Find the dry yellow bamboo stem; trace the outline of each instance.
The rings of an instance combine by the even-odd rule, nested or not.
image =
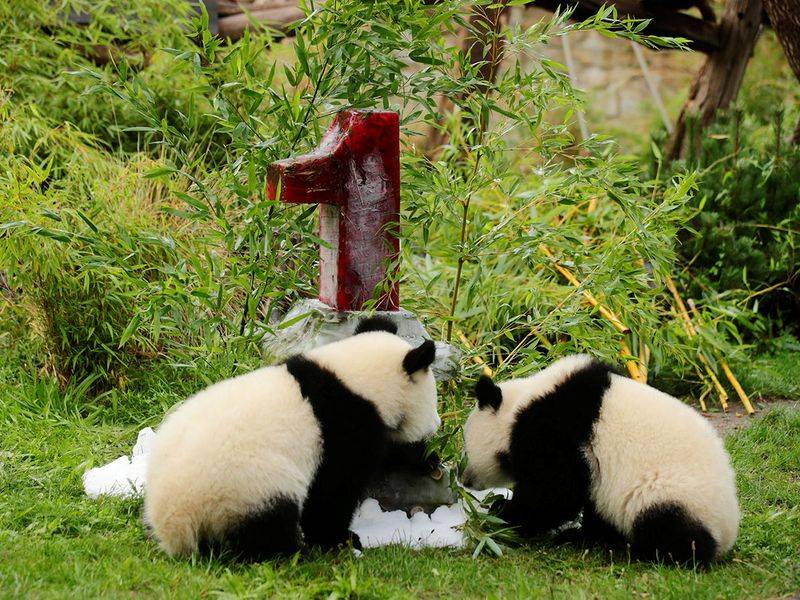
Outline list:
[[[697,375],[700,381],[704,383],[707,387],[707,392],[701,395],[701,407],[704,411],[706,410],[704,401],[705,397],[715,388],[713,384],[709,384],[707,380],[704,376],[702,370],[695,363],[694,367]]]
[[[642,374],[642,383],[647,383],[648,377],[648,369],[650,357],[650,351],[648,346],[644,342],[640,340],[639,345],[639,367]]]
[[[705,403],[705,399],[710,393],[713,388],[711,386],[707,386],[704,392],[700,395],[699,400],[700,405],[702,411],[707,412],[707,407]],[[700,374],[699,371],[698,369],[698,374]]]
[[[728,380],[729,381],[739,397],[747,413],[752,415],[756,412],[750,401],[748,396],[728,365],[727,361],[720,359],[720,365]],[[695,317],[699,319],[699,314],[693,301],[690,298],[687,302],[692,313]]]
[[[721,366],[726,376],[739,397],[748,414],[753,414],[756,412],[750,401],[748,396],[735,376],[726,361],[722,360],[721,362]]]
[[[482,370],[483,374],[492,377],[493,375],[493,371],[485,362],[481,357],[477,355],[473,355],[472,360],[477,364],[482,366]],[[459,339],[467,348],[471,349],[472,345],[466,336],[461,332],[457,330],[457,335]]]
[[[585,289],[581,292],[588,302],[599,311],[601,315],[607,319],[616,329],[622,333],[629,333],[630,329],[625,325],[621,321],[617,316],[598,301],[590,291]],[[582,286],[581,282],[565,267],[554,260],[553,265],[569,282],[577,288]],[[544,244],[540,244],[540,250],[549,258],[554,259],[553,255],[549,249]]]
[[[703,364],[706,372],[717,391],[721,405],[724,411],[728,411],[728,394],[721,385],[706,356],[702,352],[698,353],[698,357]]]
[[[634,358],[624,338],[621,342],[620,354],[631,377],[636,381],[647,384],[646,366],[640,358]],[[589,290],[583,290],[582,292],[586,300],[594,307],[621,333],[629,333],[630,329],[610,310],[600,303]],[[547,257],[554,260],[553,265],[573,286],[580,288],[582,284],[568,269],[555,261],[552,253],[547,246],[541,244],[540,249]],[[577,211],[579,207],[575,205],[557,224],[562,224],[571,218]],[[597,197],[591,197],[587,209],[587,213],[592,213],[597,207]]]
[[[620,355],[623,359],[632,379],[638,382],[646,383],[646,382],[643,378],[641,371],[639,369],[638,361],[632,354],[630,349],[625,340],[621,340],[621,346]]]
[[[690,338],[696,337],[697,333],[696,329],[695,329],[685,305],[670,275],[666,275],[666,284],[676,302],[679,314],[684,321],[685,327]]]
[[[499,363],[499,367],[504,365],[506,361],[516,354],[524,345],[528,340],[532,336],[536,337],[539,341],[548,351],[552,349],[552,345],[536,327],[532,327],[528,332],[505,357],[501,357]]]
[[[666,284],[672,295],[675,301],[677,310],[676,310],[682,319],[689,338],[693,338],[697,336],[697,332],[691,320],[691,318],[671,276],[666,275]],[[698,352],[698,357],[703,364],[706,372],[712,381],[717,391],[721,405],[724,411],[728,411],[728,394],[721,385],[708,360],[702,352]]]
[[[439,416],[442,421],[459,415],[464,412],[471,410],[470,405],[461,409],[451,411],[439,414]]]
[[[566,212],[562,218],[557,217],[555,225],[560,225],[565,223],[571,219],[578,212],[579,208],[578,206],[574,206]]]

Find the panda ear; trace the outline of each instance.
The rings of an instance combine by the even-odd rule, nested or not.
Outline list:
[[[493,382],[491,378],[486,375],[482,375],[476,384],[475,389],[475,394],[477,398],[479,408],[482,409],[488,406],[495,410],[499,408],[502,402],[502,393],[500,388]]]
[[[397,325],[387,317],[379,316],[372,316],[374,317],[363,318],[357,325],[354,334],[357,335],[363,333],[377,331],[385,331],[393,334],[397,334]]]
[[[435,344],[431,339],[427,339],[419,346],[409,351],[404,358],[403,363],[404,370],[410,375],[420,370],[428,368],[433,362],[435,357]]]

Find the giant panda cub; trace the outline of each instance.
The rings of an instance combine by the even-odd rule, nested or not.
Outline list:
[[[398,445],[414,446],[432,436],[440,424],[435,383],[430,367],[435,355],[435,343],[428,339],[415,349],[395,334],[397,328],[389,320],[374,318],[361,321],[352,337],[313,349],[279,364],[220,382],[194,395],[167,417],[158,431],[146,473],[144,520],[168,554],[185,556],[199,549],[220,548],[243,560],[259,560],[296,551],[303,544],[329,548],[351,540],[358,547],[358,540],[348,527],[367,484]]]
[[[493,505],[493,509],[524,536],[540,535],[575,519],[583,511],[581,539],[588,542],[629,545],[633,558],[703,564],[728,552],[737,538],[739,515],[733,469],[720,437],[697,412],[673,397],[616,373],[612,368],[588,356],[580,355],[564,358],[531,377],[495,384],[484,375],[476,385],[477,405],[467,420],[464,433],[468,464],[463,481],[469,488],[514,484],[513,499]]]

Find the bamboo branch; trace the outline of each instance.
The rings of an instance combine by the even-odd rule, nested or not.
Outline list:
[[[723,360],[721,362],[721,366],[726,376],[739,397],[748,414],[753,414],[756,412],[748,396],[735,376],[728,365],[727,361]]]
[[[690,338],[696,337],[697,333],[692,322],[685,305],[670,275],[666,275],[666,284],[676,303],[680,317],[684,320],[684,325]]]
[[[703,393],[700,395],[699,400],[700,405],[703,412],[707,412],[707,407],[705,403],[705,399],[710,393],[713,388],[711,386],[707,386]],[[699,369],[698,372],[699,374]]]
[[[669,2],[645,2],[641,0],[615,0],[614,5],[618,12],[619,18],[629,17],[648,20],[642,34],[670,37],[681,37],[690,40],[692,50],[713,54],[720,46],[720,29],[716,23],[710,23],[690,15],[674,11]],[[593,18],[601,8],[611,3],[601,0],[576,0],[569,2],[562,0],[536,0],[532,5],[539,8],[551,11],[562,10],[568,6],[576,7],[570,17],[574,22]]]
[[[640,357],[634,357],[626,341],[621,339],[620,355],[632,379],[645,384],[647,383],[646,363],[642,361],[643,353],[640,346]],[[584,289],[583,294],[590,303],[600,311],[603,316],[610,320],[615,327],[623,333],[630,332],[629,328],[623,324],[619,318],[598,302],[591,293]],[[575,278],[569,270],[554,261],[555,268],[569,281],[577,287],[581,286],[580,282]],[[574,216],[582,205],[575,205],[567,212],[562,219],[556,221],[556,225],[563,224]],[[597,208],[597,196],[591,196],[586,210],[589,215]],[[540,248],[545,255],[552,259],[553,255],[547,247],[542,244]]]
[[[630,328],[625,325],[614,313],[598,301],[590,291],[586,289],[581,289],[582,293],[585,299],[595,308],[621,333],[626,334],[630,332]],[[568,269],[557,262],[552,253],[546,245],[540,244],[539,248],[547,257],[553,260],[553,267],[573,285],[580,289],[583,285]]]
[[[717,391],[721,405],[724,411],[728,411],[728,405],[727,401],[729,396],[722,386],[705,355],[701,352],[699,352],[698,357],[703,364],[707,374],[711,379]]]
[[[629,347],[624,338],[620,343],[621,347],[620,354],[631,376],[631,378],[640,383],[646,383],[646,379],[640,371],[637,358],[633,356]]]
[[[582,293],[585,299],[595,308],[621,333],[626,334],[631,330],[611,311],[598,301],[590,291],[586,289],[582,289]],[[621,342],[621,347],[620,354],[632,379],[642,383],[646,383],[646,378],[639,369],[638,359],[633,356],[631,351],[624,339]],[[577,288],[582,288],[582,283],[573,275],[571,271],[556,261],[552,253],[546,245],[540,243],[540,249],[548,258],[552,259],[554,268],[568,281]]]
[[[647,383],[648,377],[648,370],[650,358],[650,350],[648,346],[640,339],[639,344],[639,367],[642,374],[642,383]]]
[[[482,371],[484,375],[491,377],[493,376],[493,371],[485,362],[479,355],[473,355],[472,360],[477,364],[482,366]],[[469,349],[473,347],[471,343],[468,339],[461,331],[457,331],[457,336],[462,343]]]
[[[722,359],[720,361],[720,365],[728,380],[736,392],[747,413],[752,415],[756,412],[750,401],[748,396],[730,368],[726,360]],[[693,301],[690,298],[687,302],[693,315],[699,320],[699,314]]]
[[[254,31],[269,28],[279,32],[283,35],[292,35],[291,25],[305,17],[305,13],[295,6],[281,6],[249,11],[223,16],[219,20],[219,35],[234,40],[241,38],[246,30]]]
[[[694,326],[684,303],[671,276],[666,275],[666,284],[674,299],[676,304],[676,311],[683,320],[687,334],[690,339],[697,336],[697,332]],[[717,391],[721,405],[724,411],[728,411],[728,394],[721,385],[708,360],[702,351],[698,351],[698,357],[703,364],[705,370]]]
[[[538,329],[537,327],[532,327],[528,332],[505,357],[500,357],[499,366],[502,366],[521,349],[531,336],[535,336],[538,340],[548,351],[552,349],[552,345]]]

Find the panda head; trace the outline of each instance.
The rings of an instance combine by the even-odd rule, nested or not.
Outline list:
[[[462,479],[465,486],[476,489],[507,486],[511,481],[504,460],[508,453],[516,403],[504,397],[503,387],[496,385],[489,376],[482,375],[475,387],[477,402],[464,427],[465,452],[469,463]]]
[[[468,487],[479,488],[508,486],[512,481],[512,475],[509,471],[509,453],[512,431],[519,411],[533,401],[540,399],[576,373],[598,363],[589,355],[574,355],[559,359],[543,370],[529,377],[504,381],[498,385],[485,375],[480,378],[475,387],[477,402],[464,427],[464,441],[468,465],[462,481]]]
[[[414,442],[426,439],[433,435],[441,423],[437,410],[437,395],[435,382],[431,367],[435,357],[435,343],[428,338],[414,348],[404,339],[396,335],[396,325],[386,318],[374,317],[360,321],[353,336],[312,350],[305,354],[322,366],[332,371],[349,389],[372,403],[389,429],[393,440],[399,442]]]

